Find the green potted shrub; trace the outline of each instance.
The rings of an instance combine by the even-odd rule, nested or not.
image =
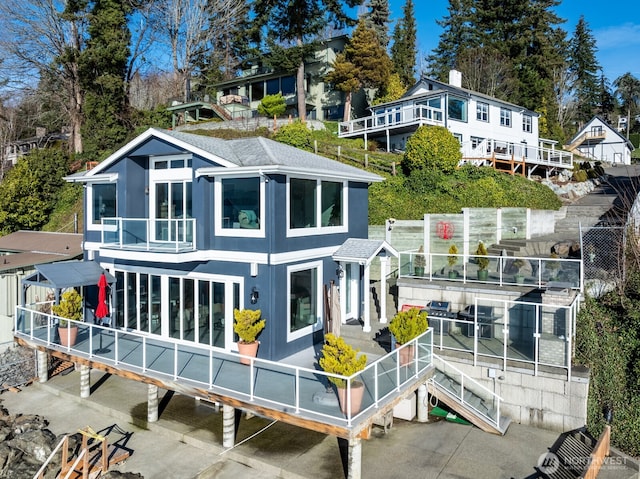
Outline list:
[[[238,348],[240,355],[245,356],[256,357],[259,344],[257,337],[264,328],[266,324],[266,319],[261,319],[261,310],[240,309],[234,309],[234,323],[233,327],[234,331],[239,337]],[[243,364],[251,364],[250,358],[241,357],[240,362]]]
[[[513,266],[518,269],[517,270],[514,275],[515,282],[518,284],[522,284],[524,283],[524,279],[525,277],[521,270],[524,265],[525,267],[525,260],[518,258],[513,261]]]
[[[487,249],[482,241],[480,241],[476,250],[476,259],[478,266],[478,280],[483,281],[487,281],[488,277],[488,268],[490,261],[489,261]]]
[[[389,325],[389,330],[393,335],[396,341],[396,347],[409,343],[428,329],[428,317],[427,313],[416,308],[412,308],[405,311],[398,312],[391,321]],[[408,364],[413,359],[414,355],[413,345],[409,345],[400,351],[400,365]]]
[[[350,376],[364,369],[366,365],[367,357],[364,353],[358,356],[359,349],[355,349],[342,338],[331,333],[325,334],[325,340],[319,361],[319,365],[325,372],[345,376]],[[342,412],[350,416],[359,412],[364,391],[364,385],[361,381],[351,380],[350,388],[351,398],[350,403],[352,408],[347,412],[347,381],[340,378],[329,376],[328,380],[336,386],[339,400]]]
[[[83,300],[81,295],[74,289],[70,289],[62,294],[59,304],[50,306],[53,314],[59,317],[58,331],[60,339],[60,345],[70,347],[74,345],[77,338],[78,328],[70,320],[81,321],[83,318]]]
[[[447,261],[450,269],[448,274],[450,279],[455,279],[458,275],[457,270],[453,269],[458,262],[459,259],[457,255],[458,253],[457,245],[453,244],[449,247]]]
[[[421,245],[418,250],[414,257],[414,271],[416,276],[424,276],[424,274],[426,263],[426,259],[424,255],[424,249],[422,245]]]

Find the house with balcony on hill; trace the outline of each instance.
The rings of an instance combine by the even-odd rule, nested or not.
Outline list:
[[[599,161],[616,165],[631,165],[631,153],[635,149],[632,143],[603,119],[598,116],[595,116],[582,127],[565,147],[565,149],[585,158],[590,161]]]
[[[379,142],[389,151],[403,151],[408,139],[420,126],[431,125],[445,126],[460,142],[463,157],[462,162],[478,165],[491,165],[500,169],[506,169],[512,173],[529,176],[533,174],[550,174],[556,169],[572,169],[572,154],[557,148],[556,142],[539,138],[538,114],[523,107],[461,87],[461,73],[451,70],[448,83],[426,78],[421,79],[398,100],[370,107],[370,116],[339,123],[339,136],[345,138],[362,138]]]

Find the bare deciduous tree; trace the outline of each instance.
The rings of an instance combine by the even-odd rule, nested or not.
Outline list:
[[[552,69],[554,98],[557,106],[557,120],[560,127],[566,131],[566,128],[575,117],[577,110],[577,105],[576,100],[573,94],[572,86],[575,82],[575,74],[571,72],[567,65],[562,65]]]

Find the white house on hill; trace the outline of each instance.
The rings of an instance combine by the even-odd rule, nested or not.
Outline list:
[[[603,119],[595,115],[591,120],[587,122],[583,128],[572,138],[570,144],[565,147],[567,150],[572,151],[590,160],[599,161],[619,165],[629,165],[631,162],[631,153],[634,149],[633,144],[628,140],[618,131]]]

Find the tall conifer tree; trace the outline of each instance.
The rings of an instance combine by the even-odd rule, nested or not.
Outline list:
[[[587,122],[598,110],[600,87],[598,73],[600,66],[596,58],[597,47],[596,46],[596,41],[591,32],[588,24],[582,15],[576,26],[573,36],[570,41],[570,49],[569,53],[570,69],[575,76],[574,89],[578,104],[577,107],[577,120],[580,122]]]
[[[403,10],[403,16],[396,24],[393,34],[393,44],[391,47],[391,58],[394,66],[394,70],[399,76],[405,86],[410,87],[415,83],[416,53],[416,24],[414,14],[414,9],[413,0],[406,0]]]
[[[389,42],[388,27],[390,14],[388,0],[369,0],[368,5],[370,10],[364,17],[365,23],[367,27],[375,31],[376,35],[381,46],[387,48]]]

